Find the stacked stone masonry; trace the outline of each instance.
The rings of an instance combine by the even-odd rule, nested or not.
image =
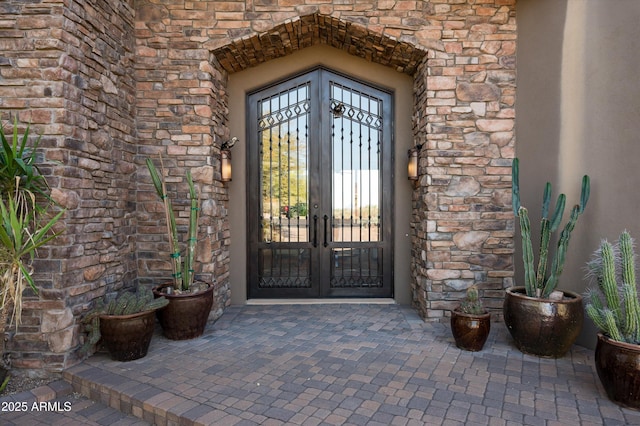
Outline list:
[[[66,208],[64,236],[40,253],[36,266],[40,294],[29,297],[23,326],[9,337],[14,366],[38,370],[59,371],[79,361],[77,351],[83,339],[79,320],[97,296],[136,284],[150,285],[164,277],[169,268],[163,216],[144,165],[145,158],[162,156],[169,175],[169,189],[179,208],[187,205],[185,170],[191,169],[202,197],[200,259],[203,273],[217,282],[215,316],[219,316],[229,300],[229,258],[228,189],[220,180],[219,159],[221,143],[229,138],[227,80],[230,74],[317,44],[325,44],[414,77],[414,137],[420,149],[420,176],[412,196],[412,290],[414,306],[426,320],[443,320],[469,285],[478,284],[487,305],[499,313],[503,291],[512,282],[513,220],[510,210],[510,164],[514,154],[516,22],[514,0],[355,1],[285,0],[214,1],[154,0],[6,0],[0,3],[0,118],[5,122],[14,114],[44,135],[42,144],[48,164],[44,169],[58,200]]]

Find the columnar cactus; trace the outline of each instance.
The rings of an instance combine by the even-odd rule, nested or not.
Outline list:
[[[604,240],[587,265],[589,271],[588,276],[596,281],[598,289],[589,289],[587,296],[586,312],[600,330],[614,340],[627,343],[640,344],[640,304],[637,291],[635,273],[635,254],[633,240],[628,232],[624,231],[614,245]]]
[[[164,176],[164,167],[162,161],[162,157],[160,157],[161,169],[159,173],[152,160],[147,158],[146,163],[155,189],[160,199],[163,203],[167,225],[168,237],[172,251],[170,255],[173,272],[172,276],[174,283],[174,290],[187,291],[194,282],[195,273],[195,269],[194,265],[197,257],[197,231],[199,216],[199,210],[200,200],[194,185],[191,174],[188,170],[186,176],[189,189],[189,197],[191,204],[189,215],[189,219],[188,234],[186,240],[186,252],[184,261],[182,257],[178,235],[178,230],[171,200],[168,197]]]
[[[583,213],[589,198],[590,190],[590,180],[588,175],[583,176],[582,182],[580,202],[573,207],[568,221],[562,231],[557,243],[557,247],[549,275],[547,276],[549,252],[549,246],[551,238],[551,234],[559,228],[564,212],[566,201],[566,194],[559,194],[553,214],[549,219],[549,210],[552,191],[551,183],[547,182],[543,197],[541,225],[540,247],[537,268],[533,269],[535,261],[531,237],[530,221],[527,208],[521,206],[519,182],[519,161],[517,157],[512,164],[512,199],[514,215],[519,218],[522,240],[522,247],[525,278],[525,287],[527,296],[533,297],[548,298],[558,285],[558,280],[563,271],[566,255],[571,233],[575,227],[579,215]]]

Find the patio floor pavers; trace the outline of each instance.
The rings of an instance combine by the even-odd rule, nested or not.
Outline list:
[[[286,305],[232,307],[197,340],[177,342],[162,337],[158,330],[145,359],[123,363],[110,360],[106,354],[98,354],[64,372],[64,378],[86,396],[102,397],[98,407],[80,409],[88,400],[77,397],[70,413],[58,413],[71,417],[85,414],[91,422],[123,416],[119,424],[134,422],[133,415],[149,423],[164,425],[341,424],[364,425],[386,424],[469,425],[593,425],[640,424],[640,413],[619,407],[608,400],[598,381],[593,362],[593,350],[574,346],[568,355],[560,359],[542,359],[523,354],[514,347],[503,323],[493,323],[490,337],[483,351],[474,353],[456,349],[448,325],[424,323],[411,308],[396,305],[350,304]],[[37,424],[39,413],[11,413],[8,419],[15,424],[29,416]],[[116,415],[106,404],[124,411]]]

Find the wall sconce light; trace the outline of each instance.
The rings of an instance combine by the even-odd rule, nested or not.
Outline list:
[[[221,180],[224,182],[228,182],[232,180],[231,149],[239,139],[237,137],[233,137],[230,141],[226,141],[222,143],[221,148]]]
[[[418,181],[418,169],[419,151],[423,145],[417,145],[412,148],[408,150],[408,158],[407,175],[409,180],[414,181]]]

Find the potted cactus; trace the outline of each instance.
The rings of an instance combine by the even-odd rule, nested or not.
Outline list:
[[[451,327],[455,342],[458,348],[469,351],[481,351],[489,335],[491,314],[485,309],[479,295],[477,286],[473,285],[467,289],[465,298],[461,302],[458,308],[451,312]]]
[[[615,244],[603,241],[587,265],[588,277],[597,283],[597,287],[589,289],[586,296],[586,312],[600,330],[598,334],[595,355],[596,369],[601,382],[609,398],[617,404],[636,410],[640,409],[640,303],[635,275],[635,253],[633,240],[628,232],[624,231]]]
[[[527,208],[521,205],[519,185],[519,160],[515,158],[512,167],[512,198],[514,214],[519,220],[522,242],[522,252],[524,272],[524,286],[507,288],[503,308],[505,323],[517,346],[522,352],[543,357],[557,358],[563,356],[570,348],[580,333],[583,322],[582,296],[574,292],[557,290],[558,282],[563,270],[571,234],[575,227],[579,216],[583,213],[588,201],[590,192],[590,180],[586,174],[582,180],[580,202],[572,208],[569,218],[559,236],[553,260],[549,269],[549,247],[552,235],[560,227],[566,203],[566,197],[564,193],[558,196],[553,214],[549,217],[552,192],[551,182],[546,184],[543,197],[540,243],[537,266],[534,261],[530,222]]]
[[[88,336],[82,351],[87,353],[88,349],[102,340],[112,358],[118,361],[130,361],[146,356],[153,334],[155,326],[155,311],[168,305],[169,301],[163,297],[155,298],[151,290],[141,285],[136,292],[125,291],[110,300],[100,299],[94,308],[83,319]]]
[[[213,297],[214,285],[195,279],[195,265],[197,246],[198,213],[200,206],[200,201],[191,174],[187,171],[186,176],[189,189],[190,209],[189,214],[188,233],[185,241],[181,244],[178,235],[178,229],[171,200],[168,195],[164,178],[165,172],[161,156],[159,160],[161,168],[159,173],[150,157],[146,162],[155,189],[158,196],[163,204],[171,252],[172,277],[171,281],[154,287],[153,291],[156,296],[165,296],[169,301],[169,305],[157,314],[165,337],[174,340],[184,340],[198,337],[203,334],[213,303]]]

